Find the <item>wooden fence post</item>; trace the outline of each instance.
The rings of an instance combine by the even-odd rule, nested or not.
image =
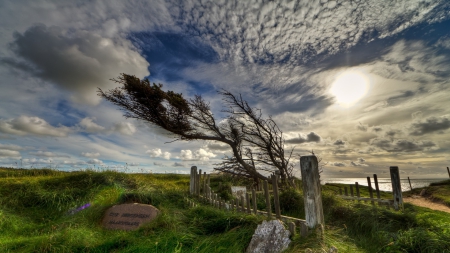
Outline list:
[[[390,168],[390,172],[392,187],[393,196],[394,200],[394,206],[395,210],[403,209],[403,202],[401,186],[399,172],[399,168],[396,166],[391,166]]]
[[[356,193],[358,198],[358,203],[360,200],[359,201],[360,196],[359,186],[358,182],[355,182]]]
[[[190,194],[194,194],[195,177],[194,169],[196,169],[196,166],[192,166],[191,168],[190,177]]]
[[[296,231],[296,227],[294,222],[289,222],[291,223],[288,223],[289,230],[291,234],[292,237],[291,238],[295,237]]]
[[[450,177],[450,171],[449,167],[447,167],[448,175],[449,173],[449,179]]]
[[[274,175],[272,178],[273,191],[274,197],[274,201],[276,217],[277,219],[281,219],[280,205],[279,200],[278,183],[278,179],[277,175]]]
[[[257,213],[257,208],[256,197],[256,193],[255,188],[252,188],[252,199],[253,211],[256,216]]]
[[[271,219],[271,207],[269,191],[268,184],[267,180],[264,180],[263,185],[264,183],[264,188],[266,203],[266,209],[268,218]]]
[[[247,212],[248,213],[250,214],[251,213],[250,198],[249,194],[250,193],[246,192],[246,198]]]
[[[380,199],[381,197],[380,198],[380,193],[378,181],[377,176],[376,174],[373,174],[375,186],[376,191],[377,195],[377,198]]]
[[[410,187],[411,191],[411,193],[413,189],[410,181],[410,178],[408,176],[408,180]]]
[[[300,159],[301,174],[302,178],[305,210],[306,222],[311,229],[318,225],[324,226],[324,219],[322,203],[322,198],[320,180],[317,156],[302,156]]]
[[[206,179],[206,172],[204,172],[203,181],[203,194],[206,198],[207,194]]]
[[[370,177],[367,177],[368,187],[369,192],[371,200],[372,199],[373,199],[373,191],[372,189]],[[374,201],[372,200],[371,203],[373,205],[375,205]]]

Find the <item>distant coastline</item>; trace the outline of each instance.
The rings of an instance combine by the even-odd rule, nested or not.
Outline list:
[[[367,186],[367,178],[321,178],[321,184],[323,185],[327,183],[346,184],[355,184],[356,181],[360,185]],[[424,178],[422,179],[411,179],[411,185],[413,189],[416,188],[426,187],[430,185],[430,183],[442,181],[449,178]],[[381,191],[391,191],[392,189],[390,178],[378,178],[379,187]],[[402,178],[401,183],[402,191],[409,191],[410,189],[409,183],[407,178]],[[374,182],[372,176],[371,179],[372,186],[374,189]]]

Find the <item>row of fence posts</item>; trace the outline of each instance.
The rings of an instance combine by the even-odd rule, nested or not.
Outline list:
[[[245,196],[227,201],[222,200],[210,187],[210,175],[203,172],[202,178],[202,170],[197,170],[196,166],[191,167],[190,194],[197,196],[215,207],[228,210],[249,213],[265,215],[270,219],[275,218],[287,221],[292,234],[295,234],[295,227],[299,225],[301,235],[305,237],[308,232],[308,228],[316,228],[319,224],[319,229],[323,234],[324,224],[320,181],[317,158],[314,156],[305,156],[301,158],[301,170],[303,181],[303,188],[305,203],[305,210],[306,220],[281,215],[280,207],[278,181],[279,179],[279,174],[274,174],[269,177],[271,181],[272,190],[269,189],[269,182],[264,179],[262,185],[264,192],[259,185],[258,189],[252,188],[251,193],[247,192]],[[266,211],[257,210],[256,197],[257,193],[264,193],[266,207]],[[271,191],[273,193],[275,214],[273,216],[270,198]]]
[[[377,197],[375,200],[372,185],[371,178],[367,176],[368,189],[370,198],[361,198],[359,186],[358,182],[355,182],[356,198],[353,189],[353,185],[349,186],[351,197],[348,193],[347,187],[344,187],[345,194],[343,198],[350,200],[367,201],[371,201],[372,206],[373,204],[374,206],[376,201],[380,204],[386,204],[389,209],[391,204],[393,205],[395,210],[403,209],[403,202],[401,186],[399,172],[399,168],[396,166],[390,166],[390,173],[392,186],[393,200],[381,199],[377,175],[373,173],[373,178],[375,186],[375,190]],[[339,194],[342,195],[342,190],[343,189],[339,188]]]

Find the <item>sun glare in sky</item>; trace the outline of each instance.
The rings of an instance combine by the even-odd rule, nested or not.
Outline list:
[[[334,81],[331,86],[330,93],[335,97],[338,104],[344,107],[348,107],[352,106],[366,95],[369,87],[369,81],[367,76],[363,73],[359,71],[352,70],[350,71],[346,71],[338,75]]]

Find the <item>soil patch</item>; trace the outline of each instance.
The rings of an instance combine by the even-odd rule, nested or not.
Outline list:
[[[403,198],[404,202],[410,203],[417,206],[425,207],[430,209],[437,210],[445,212],[450,213],[450,208],[443,204],[434,202],[424,197],[416,195],[412,195],[411,197]]]

